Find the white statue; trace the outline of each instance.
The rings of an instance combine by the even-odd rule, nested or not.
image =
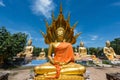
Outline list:
[[[46,59],[45,54],[44,48],[42,48],[40,53],[38,57],[36,58],[39,59]]]
[[[28,40],[28,45],[25,47],[23,51],[17,54],[17,57],[32,57],[33,53],[33,51],[32,40]]]

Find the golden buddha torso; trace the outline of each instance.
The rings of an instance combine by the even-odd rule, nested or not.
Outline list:
[[[104,47],[104,52],[106,56],[109,60],[113,60],[114,58],[114,53],[115,55],[113,48],[111,47]]]
[[[57,67],[54,65],[58,64],[56,65],[60,66],[60,74],[72,74],[83,75],[84,72],[85,74],[85,69],[86,71],[85,67],[79,64],[74,63],[74,56],[71,44],[70,43],[62,42],[61,43],[59,42],[57,43],[51,43],[50,45],[49,52],[53,47],[54,49],[55,55],[54,59],[52,58],[48,55],[48,57],[50,60],[50,62],[44,64],[39,66],[35,67],[35,73],[37,74],[41,74],[46,75],[44,74],[51,75],[56,75],[56,71]]]
[[[78,50],[79,50],[79,53],[81,57],[83,56],[87,56],[87,50],[84,46],[84,43],[82,42],[80,42],[80,46]]]
[[[87,51],[85,47],[79,47],[79,54],[82,56],[87,55]]]
[[[104,47],[103,52],[108,59],[109,60],[114,60],[116,55],[113,48],[111,47],[110,46],[110,41],[106,41],[106,47]]]

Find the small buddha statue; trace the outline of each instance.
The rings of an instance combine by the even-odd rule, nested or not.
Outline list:
[[[45,53],[44,48],[42,48],[40,53],[37,59],[47,59],[45,57]]]
[[[18,53],[17,56],[18,57],[32,57],[33,53],[32,55],[33,51],[32,40],[30,40],[32,39],[28,40],[28,44],[27,45],[22,52]]]
[[[79,50],[79,53],[81,57],[86,56],[87,56],[87,50],[84,46],[84,43],[82,42],[80,42],[80,46],[78,50]]]
[[[56,31],[57,39],[55,42],[50,43],[48,51],[48,56],[49,62],[46,63],[35,67],[34,70],[37,76],[40,75],[44,75],[44,77],[49,78],[59,78],[60,75],[82,75],[83,77],[84,72],[85,74],[86,69],[85,67],[79,64],[76,64],[74,61],[74,54],[73,49],[71,43],[66,42],[66,40],[64,38],[64,28],[62,27],[58,27]],[[51,56],[53,51],[54,49],[54,58]],[[81,80],[83,80],[82,78]]]
[[[96,57],[95,53],[92,53],[91,58],[92,59],[94,64],[100,64],[101,62],[101,60],[100,59]]]
[[[112,60],[111,61],[115,59],[116,57],[116,53],[115,53],[113,48],[111,47],[110,46],[110,41],[106,41],[106,47],[104,47],[103,52],[108,59],[108,60]]]

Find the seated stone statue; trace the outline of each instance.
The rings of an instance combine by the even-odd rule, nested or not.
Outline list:
[[[39,59],[46,59],[45,54],[44,48],[43,47],[38,57],[36,58]]]
[[[88,55],[87,54],[87,50],[84,46],[84,43],[82,42],[80,42],[79,53],[81,57]]]
[[[104,47],[103,52],[108,59],[109,60],[114,60],[116,56],[116,53],[115,53],[113,48],[111,47],[110,46],[110,41],[106,41],[106,47]]]
[[[43,75],[48,78],[59,78],[60,75],[83,75],[85,73],[86,69],[85,67],[79,64],[74,63],[74,56],[73,49],[71,43],[66,42],[63,36],[64,36],[64,28],[60,27],[59,28],[58,27],[56,31],[57,37],[57,41],[54,42],[49,45],[48,56],[48,58],[50,62],[40,65],[35,67],[34,70],[37,76],[38,75]],[[52,57],[52,52],[54,49],[54,53],[55,55],[53,59]],[[83,80],[82,78],[81,80]]]
[[[23,51],[17,54],[17,57],[32,57],[33,53],[32,55],[33,51],[32,40],[28,40],[28,45],[25,47]]]

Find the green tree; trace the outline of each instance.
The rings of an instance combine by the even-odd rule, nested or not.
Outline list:
[[[9,33],[5,27],[1,27],[0,30],[0,55],[3,55],[4,57],[4,59],[12,59],[14,55],[15,56],[18,52],[22,51],[26,43],[27,37],[28,36],[24,33],[19,33],[11,34],[10,31]]]
[[[42,50],[42,48],[38,47],[34,47],[33,56],[37,56],[35,57],[39,56],[39,55]],[[48,52],[48,48],[44,48],[45,54],[47,58]]]
[[[41,48],[38,47],[34,47],[33,54],[33,56],[39,56],[40,51],[41,53]]]
[[[5,54],[9,53],[8,49],[10,46],[10,42],[9,42],[11,38],[11,34],[7,31],[5,27],[1,27],[3,28],[0,28],[0,55],[5,55]],[[6,56],[7,56],[8,55],[6,55]]]
[[[116,54],[120,55],[120,38],[116,38],[112,41],[111,42],[111,47],[113,47],[113,49],[114,49]]]
[[[99,47],[97,47],[96,57],[97,56],[98,57],[102,56],[103,52],[103,48]]]
[[[12,38],[11,37],[12,41],[11,44],[12,42],[12,47],[11,48],[12,52],[11,52],[14,56],[18,53],[22,51],[23,51],[24,46],[26,45],[27,39],[27,35],[24,33],[18,32],[20,33],[16,33],[11,36]]]
[[[97,51],[97,48],[91,47],[89,49],[89,54],[94,55],[96,55]]]

